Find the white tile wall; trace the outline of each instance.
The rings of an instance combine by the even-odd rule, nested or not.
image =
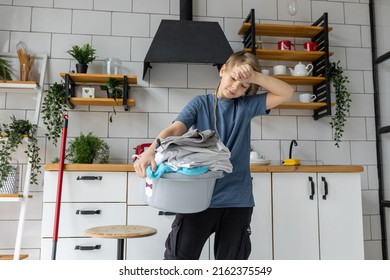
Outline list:
[[[82,133],[92,132],[107,141],[111,150],[110,160],[115,163],[129,162],[134,147],[138,144],[151,141],[159,132],[173,121],[178,113],[193,96],[213,92],[219,80],[217,68],[209,65],[154,63],[143,81],[143,60],[162,19],[179,19],[179,0],[87,0],[83,1],[69,0],[0,0],[0,51],[13,51],[20,40],[24,41],[32,52],[49,54],[46,83],[62,82],[59,73],[73,70],[75,62],[66,52],[72,45],[90,43],[97,49],[98,60],[90,65],[89,72],[102,73],[103,61],[106,57],[113,56],[123,60],[123,72],[137,75],[138,84],[132,87],[130,94],[136,101],[136,106],[127,112],[119,106],[111,124],[108,119],[112,111],[103,107],[78,107],[69,113],[68,141]],[[287,0],[194,0],[194,20],[215,21],[221,25],[233,49],[237,51],[242,49],[242,37],[237,34],[241,23],[252,7],[256,9],[256,21],[289,24],[309,24],[328,11],[330,25],[334,28],[330,35],[330,50],[334,52],[331,61],[340,61],[349,79],[348,89],[352,95],[351,111],[346,124],[344,136],[339,149],[334,145],[329,116],[314,122],[311,112],[300,110],[272,110],[269,116],[257,117],[252,122],[252,143],[255,149],[278,165],[287,155],[291,139],[297,139],[299,145],[293,148],[293,154],[305,161],[321,164],[352,164],[363,165],[362,181],[366,259],[381,259],[378,195],[378,177],[376,165],[375,136],[375,127],[368,5],[368,0],[298,0],[298,13],[293,17],[287,14]],[[24,251],[30,253],[30,258],[39,259],[40,214],[42,185],[32,187],[36,193],[30,207]],[[34,103],[30,96],[22,96],[9,93],[0,95],[0,122],[8,122],[11,115],[22,118],[32,118]],[[0,227],[9,229],[6,233],[0,232],[0,249],[2,253],[12,247],[16,223],[8,219],[16,219],[18,206],[0,204]],[[43,137],[45,130],[40,120],[39,141],[43,162],[49,162],[59,155],[59,146],[55,147]],[[275,42],[279,41],[280,37],[271,37],[266,47],[276,48]],[[298,86],[297,91],[310,91],[310,87]],[[274,62],[262,61],[263,66],[272,67]],[[16,153],[16,158],[24,161],[23,153]],[[386,47],[387,36],[382,36],[382,44]],[[298,45],[305,40],[296,39]]]

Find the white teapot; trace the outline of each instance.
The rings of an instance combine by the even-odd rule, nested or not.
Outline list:
[[[299,63],[295,65],[294,69],[290,68],[289,69],[292,76],[305,76],[309,75],[312,71],[313,69],[313,65],[311,64],[306,65],[306,66],[300,62]]]

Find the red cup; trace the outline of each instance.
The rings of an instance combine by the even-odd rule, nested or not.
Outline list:
[[[293,46],[295,50],[295,46],[294,43],[293,45],[291,41],[287,40],[282,40],[284,41],[279,41],[278,44],[278,49],[281,50],[291,50],[292,45]]]
[[[315,51],[317,50],[317,46],[316,42],[307,42],[303,44],[305,50],[308,51]]]

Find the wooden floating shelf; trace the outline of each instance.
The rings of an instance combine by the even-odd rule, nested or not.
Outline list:
[[[256,49],[256,56],[258,59],[269,60],[276,60],[299,61],[308,61],[312,62],[322,57],[325,53],[326,52],[318,51],[308,51],[300,50],[302,51],[292,50],[278,50],[260,49]],[[243,49],[247,52],[251,52],[250,48]],[[333,52],[329,52],[329,56],[333,56]]]
[[[257,36],[265,36],[288,37],[312,38],[325,29],[321,26],[307,26],[297,25],[275,24],[268,24],[256,23],[255,26],[255,31]],[[245,35],[250,28],[251,23],[243,23],[238,33],[240,35]],[[328,26],[328,30],[330,31],[334,28]]]
[[[14,259],[14,255],[0,255],[0,260],[12,260]],[[20,255],[19,256],[19,260],[22,260],[28,258],[29,255],[27,254],[22,254]]]
[[[116,103],[113,98],[69,98],[69,102],[74,105],[83,106],[122,106],[123,104],[123,99],[121,98],[116,98]],[[133,99],[127,99],[127,102],[126,102],[128,106],[133,107],[135,106],[135,100]]]
[[[325,77],[302,76],[297,76],[281,75],[272,75],[272,77],[274,77],[280,80],[284,81],[289,84],[294,85],[316,85],[322,82],[324,82],[326,81]]]
[[[328,105],[324,102],[300,102],[285,102],[275,107],[275,109],[289,109],[308,110],[314,110],[322,108],[327,106]],[[331,103],[331,106],[334,106],[335,104],[336,103]]]
[[[106,83],[109,78],[114,78],[119,80],[123,80],[125,76],[129,77],[128,78],[128,84],[137,84],[137,77],[136,75],[117,75],[99,74],[94,74],[74,73],[60,73],[60,75],[64,80],[66,74],[69,74],[73,82],[78,83],[91,83],[102,84]]]
[[[23,194],[0,194],[0,201],[21,201],[23,198]],[[28,198],[32,198],[33,197],[32,195],[28,195]]]

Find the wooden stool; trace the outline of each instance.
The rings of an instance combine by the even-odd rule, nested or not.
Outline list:
[[[117,250],[117,260],[124,260],[124,239],[131,238],[138,238],[150,236],[157,234],[157,229],[145,226],[135,225],[110,225],[106,226],[101,226],[88,229],[83,233],[90,237],[101,238],[105,238],[118,239]]]

